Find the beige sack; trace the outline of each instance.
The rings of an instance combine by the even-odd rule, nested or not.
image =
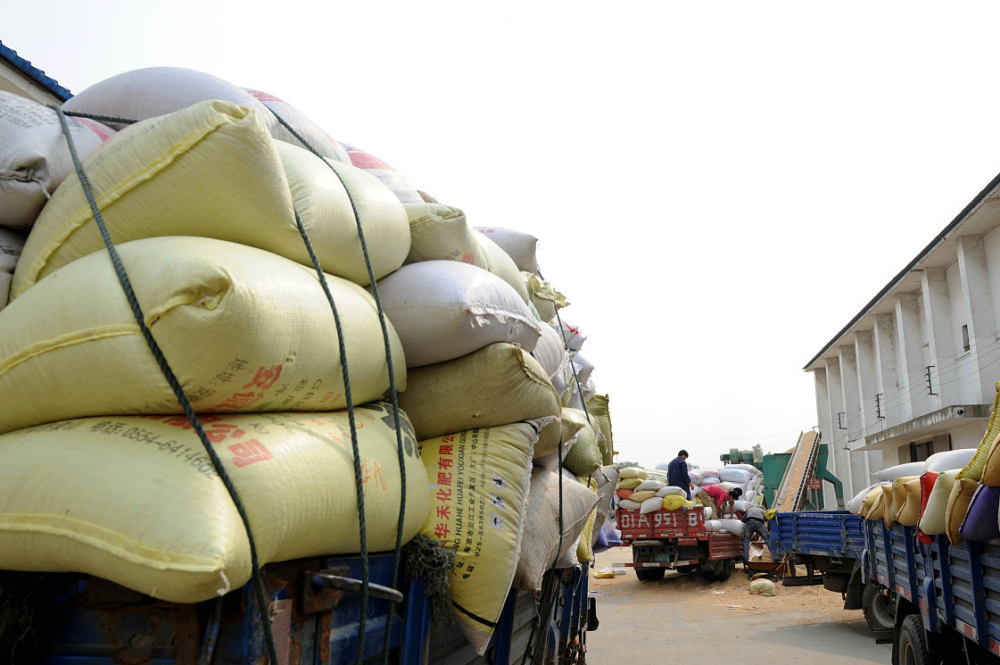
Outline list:
[[[919,522],[919,529],[929,535],[934,536],[946,533],[947,507],[959,469],[939,472]]]
[[[978,481],[983,478],[988,460],[992,455],[997,440],[1000,435],[1000,420],[997,416],[1000,405],[1000,382],[995,382],[995,390],[994,401],[987,430],[982,439],[973,458],[960,472],[956,478],[960,480],[967,479]],[[996,459],[990,471],[989,486],[1000,486],[1000,459]],[[955,533],[959,531],[956,526]]]
[[[585,412],[574,409],[564,408],[563,413],[567,417],[580,422],[582,426],[577,436],[576,442],[566,455],[562,465],[578,476],[588,476],[602,464],[602,458],[596,435],[600,432],[597,419]]]
[[[520,272],[512,259],[488,237],[478,233],[475,237],[479,246],[488,271],[496,275],[509,284],[526,304],[530,303],[530,298],[527,287]]]
[[[67,142],[56,112],[30,99],[0,89],[0,209],[0,226],[26,231],[30,228],[50,196],[65,177],[75,170]],[[70,131],[78,156],[82,160],[95,148],[115,133],[113,129],[92,120],[67,117]]]
[[[346,407],[340,352],[332,311],[315,274],[304,267],[268,252],[223,241],[183,237],[144,239],[117,247],[149,328],[197,412],[328,411]],[[144,339],[106,253],[95,253],[55,272],[0,313],[0,432],[67,418],[111,414],[181,413],[180,406]],[[358,404],[378,399],[390,387],[381,328],[371,295],[348,281],[326,276],[342,320],[354,401]],[[401,346],[390,324],[390,339],[398,390],[405,390],[405,361]]]
[[[895,479],[892,484],[893,498],[894,520],[906,526],[912,527],[917,525],[920,512],[921,494],[920,475]]]
[[[501,248],[513,261],[519,270],[534,273],[538,273],[538,266],[536,258],[536,248],[538,239],[531,235],[523,232],[507,228],[497,227],[475,227],[479,231]]]
[[[456,558],[449,575],[451,600],[456,610],[454,616],[468,640],[480,655],[484,653],[503,608],[514,574],[521,547],[528,492],[530,461],[537,434],[548,418],[529,422],[475,430],[422,441],[420,445],[422,459],[431,487],[431,509],[421,532],[455,553]]]
[[[971,501],[980,483],[972,478],[962,478],[960,472],[953,485],[946,509],[946,522],[945,531],[952,545],[957,545],[964,540],[960,532],[961,526],[965,519]]]
[[[126,118],[134,120],[143,120],[176,112],[198,103],[210,100],[223,100],[252,110],[259,116],[271,135],[284,141],[300,145],[291,133],[282,126],[270,109],[274,108],[317,152],[325,157],[341,161],[348,159],[343,147],[303,114],[286,103],[266,93],[243,89],[220,78],[195,70],[173,67],[152,67],[124,72],[99,82],[79,92],[63,104],[64,110]]]
[[[379,282],[378,287],[382,304],[401,339],[409,367],[418,367],[451,360],[498,342],[516,343],[529,352],[534,349],[541,335],[540,325],[510,286],[498,277],[477,267],[454,261],[427,261],[404,266]]]
[[[352,164],[356,167],[364,170],[387,186],[403,204],[418,203],[424,200],[420,193],[408,180],[389,165],[376,157],[351,145],[341,143],[342,147],[346,150]]]
[[[282,237],[287,245],[298,235],[286,178],[278,154],[258,115],[226,102],[212,101],[128,127],[98,147],[85,164],[86,174],[114,243],[158,235],[209,236],[273,250]],[[37,219],[15,273],[11,296],[12,300],[46,275],[78,258],[105,247],[79,181],[75,173],[65,179]]]
[[[544,573],[572,547],[583,530],[597,503],[598,497],[585,486],[562,477],[561,473],[548,471],[535,467],[532,471],[528,505],[522,540],[521,556],[518,560],[514,586],[521,590],[533,592],[540,590]],[[559,521],[560,501],[560,486],[562,486],[562,522]]]
[[[9,290],[17,262],[22,252],[26,238],[25,234],[8,229],[0,227],[0,311],[4,308],[8,302]]]
[[[545,416],[560,416],[562,410],[557,396],[540,365],[524,350],[514,345],[499,342],[454,360],[412,369],[408,372],[407,390],[399,395],[399,405],[406,411],[414,425],[418,438],[422,440],[468,430],[503,425]]]
[[[531,302],[535,307],[542,322],[549,323],[556,318],[556,311],[569,305],[564,295],[553,288],[550,283],[541,279],[536,273],[524,272],[522,274],[528,289]]]
[[[241,517],[185,417],[110,417],[66,421],[0,435],[0,561],[5,570],[88,573],[169,602],[191,603],[209,600],[247,583],[251,572],[249,547]],[[331,413],[206,416],[201,420],[248,513],[261,564],[305,557],[357,553],[360,548],[354,469],[349,422],[346,412]],[[387,404],[371,404],[357,409],[359,442],[364,483],[368,547],[373,552],[394,548],[401,495],[396,436]],[[404,543],[415,537],[427,518],[430,493],[426,473],[404,416],[406,492]]]

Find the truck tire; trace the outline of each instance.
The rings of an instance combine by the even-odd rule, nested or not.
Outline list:
[[[729,579],[735,567],[735,563],[731,560],[724,560],[722,568],[716,575],[716,581],[724,582]]]
[[[646,570],[647,578],[648,581],[658,581],[663,580],[667,569],[660,567],[658,568],[651,568]]]
[[[636,576],[639,581],[646,581],[648,578],[647,572],[649,572],[644,568],[638,567],[634,568]]]
[[[878,587],[870,583],[865,586],[862,597],[862,607],[864,616],[869,626],[873,631],[890,630],[894,627],[894,617],[890,600]]]
[[[843,593],[847,591],[849,579],[848,575],[836,574],[828,574],[823,577],[823,585],[825,589],[832,592]]]
[[[898,665],[929,665],[933,662],[931,653],[928,646],[921,619],[919,614],[911,614],[904,619],[901,625],[898,649]]]

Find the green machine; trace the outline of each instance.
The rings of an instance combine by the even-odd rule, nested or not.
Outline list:
[[[749,464],[761,470],[763,474],[761,489],[767,507],[773,506],[775,497],[793,455],[794,451],[765,455],[758,444],[751,450],[731,449],[729,453],[720,456],[721,461],[728,464]],[[827,470],[828,446],[820,443],[815,463],[809,465],[805,480],[804,503],[800,510],[824,510],[822,481],[833,483],[838,506],[843,509],[844,503],[842,482]]]

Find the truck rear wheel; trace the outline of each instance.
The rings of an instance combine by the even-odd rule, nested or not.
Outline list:
[[[841,574],[828,573],[823,576],[823,585],[826,590],[834,592],[843,593],[847,591],[849,576]]]
[[[654,568],[635,568],[637,577],[641,581],[658,581],[664,579],[666,570],[667,569],[660,567]]]
[[[890,630],[894,627],[894,616],[889,598],[872,582],[865,586],[862,596],[862,607],[864,616],[869,626],[873,631]]]
[[[918,614],[911,614],[903,620],[900,631],[898,650],[898,664],[903,665],[930,665],[932,661],[932,655],[928,647],[921,619]]]

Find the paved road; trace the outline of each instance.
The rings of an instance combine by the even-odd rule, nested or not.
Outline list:
[[[608,580],[591,579],[591,593],[597,600],[600,629],[588,634],[588,665],[650,665],[713,660],[734,665],[806,665],[835,663],[839,665],[890,664],[891,644],[877,644],[860,611],[843,611],[841,597],[820,587],[784,587],[779,584],[776,597],[749,595],[747,578],[739,568],[727,583],[707,583],[695,575],[682,576],[670,571],[662,582],[639,583],[631,569],[626,574]],[[616,562],[630,560],[630,549],[617,548],[598,555],[597,570]]]

